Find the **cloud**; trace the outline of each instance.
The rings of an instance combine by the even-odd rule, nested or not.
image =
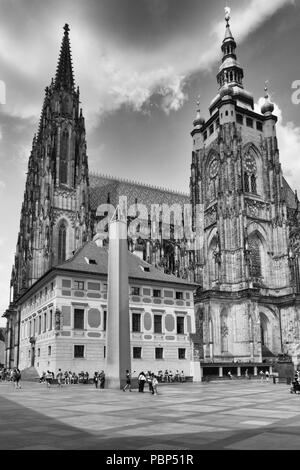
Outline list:
[[[189,35],[184,37],[180,33],[171,40],[161,44],[159,49],[155,49],[151,52],[132,48],[128,51],[117,50],[112,43],[103,48],[101,56],[99,57],[99,45],[95,43],[95,50],[89,52],[99,59],[95,68],[84,67],[88,72],[89,76],[83,77],[83,81],[90,80],[91,87],[88,88],[98,97],[98,110],[89,108],[93,112],[103,113],[113,111],[124,105],[132,107],[133,110],[145,112],[149,107],[152,95],[159,95],[162,99],[158,102],[162,110],[168,114],[181,108],[188,97],[183,85],[194,72],[206,71],[211,68],[220,57],[220,45],[224,35],[225,24],[223,19],[215,26],[211,28],[209,24],[203,24],[200,29],[189,31]],[[235,9],[233,14],[232,25],[233,31],[239,42],[243,41],[246,37],[281,8],[286,5],[293,4],[293,0],[253,0],[247,4]],[[162,0],[157,0],[150,6],[158,15],[167,12],[167,4]],[[75,47],[78,52],[80,47],[75,38]],[[79,63],[84,59],[80,52]],[[197,44],[197,53],[195,58],[195,44]],[[91,103],[90,97],[87,102]],[[150,3],[146,1],[149,7]]]
[[[281,163],[284,176],[293,190],[297,189],[300,195],[300,183],[299,179],[300,169],[300,159],[296,157],[300,154],[300,127],[297,127],[292,121],[284,123],[282,111],[276,103],[274,103],[274,114],[279,118],[276,126],[276,130]],[[262,96],[255,105],[255,111],[260,113],[261,107],[264,102],[264,98]]]
[[[5,189],[6,185],[4,181],[0,180],[0,191],[4,189]],[[1,245],[1,239],[0,241],[0,247]]]
[[[209,70],[220,57],[220,47],[225,27],[223,18],[215,25],[215,15],[211,15],[211,21],[207,17],[213,10],[208,8],[203,12],[200,5],[194,6],[192,16],[187,7],[184,14],[181,5],[174,7],[169,0],[145,0],[136,3],[137,15],[128,14],[124,6],[115,1],[110,5],[90,2],[85,9],[77,2],[78,16],[70,2],[66,1],[57,8],[57,14],[49,19],[49,13],[43,2],[32,1],[20,2],[17,18],[8,0],[4,2],[6,17],[9,21],[0,20],[1,31],[0,36],[2,47],[0,53],[0,68],[7,73],[8,83],[7,111],[12,115],[25,117],[38,116],[43,97],[42,88],[50,83],[50,78],[54,74],[60,42],[58,24],[63,24],[66,18],[70,18],[71,30],[70,36],[74,60],[75,79],[81,86],[83,107],[90,124],[97,124],[99,116],[116,110],[123,106],[129,106],[134,110],[140,112],[149,112],[151,99],[155,95],[160,95],[159,105],[166,114],[176,111],[182,107],[188,97],[183,85],[192,73]],[[293,4],[293,0],[253,0],[247,3],[240,1],[232,11],[232,30],[239,43],[283,6]],[[19,37],[13,34],[11,24],[15,24],[23,39],[21,47]],[[193,21],[193,17],[199,13],[201,20],[200,25]],[[82,28],[82,24],[92,22],[92,28]],[[40,33],[39,29],[43,29],[43,37],[41,41],[36,40]],[[28,18],[35,10],[37,14],[37,19]],[[94,24],[96,16],[99,20],[101,27]],[[178,18],[174,16],[178,9]],[[133,31],[137,33],[135,40]],[[14,94],[14,100],[10,99]]]

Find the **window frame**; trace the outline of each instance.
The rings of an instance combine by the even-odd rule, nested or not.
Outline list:
[[[85,345],[75,344],[74,343],[73,354],[73,358],[76,359],[85,359],[85,353],[86,353],[85,349]],[[82,355],[78,355],[74,354],[76,353],[76,348],[82,348],[83,355],[82,353]]]
[[[156,360],[160,360],[164,359],[164,348],[160,347],[155,347],[155,358]],[[158,353],[159,350],[161,353],[161,357],[156,357],[158,356],[157,352]]]
[[[163,333],[162,326],[162,315],[160,314],[154,314],[153,321],[153,328],[154,334],[161,334]],[[160,331],[156,331],[156,325],[157,327],[156,320],[157,319],[159,318],[160,322],[159,321],[160,325]]]
[[[85,329],[84,327],[85,325],[85,309],[83,308],[74,308],[73,317],[73,329],[76,330],[81,330],[81,331]],[[78,322],[78,318],[76,319],[76,314],[78,314],[81,313],[82,315],[82,323],[80,324],[84,325],[81,327],[83,328],[76,326],[76,321]]]
[[[132,324],[132,333],[141,333],[141,314],[136,312],[132,312],[131,316]]]
[[[176,329],[177,335],[184,335],[185,333],[185,317],[181,315],[177,315],[176,318]],[[181,326],[182,326],[182,331],[179,331],[181,328],[178,327]],[[183,322],[180,324],[179,320]]]

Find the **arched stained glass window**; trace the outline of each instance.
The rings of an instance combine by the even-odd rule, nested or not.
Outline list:
[[[257,192],[256,178],[255,175],[252,175],[251,178],[251,192],[256,194]]]
[[[260,246],[260,242],[257,236],[249,238],[250,261],[250,273],[252,277],[261,277],[262,272],[261,269],[261,265]]]
[[[249,177],[247,173],[245,171],[244,176],[244,188],[245,192],[249,192]]]
[[[221,352],[228,352],[228,316],[226,311],[223,311],[221,314],[220,322],[221,330]]]
[[[66,224],[64,223],[62,223],[59,228],[58,245],[58,263],[61,263],[65,261],[66,259],[66,235],[67,231]]]
[[[67,184],[68,180],[68,141],[69,139],[67,130],[64,130],[61,141],[60,163],[60,182],[63,184]]]

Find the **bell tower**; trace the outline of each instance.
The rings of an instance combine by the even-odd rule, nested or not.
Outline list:
[[[195,225],[197,203],[203,207],[205,224],[201,227],[204,244],[198,256],[201,262],[202,276],[202,288],[198,291],[196,303],[200,316],[199,321],[203,326],[203,358],[217,361],[247,360],[260,361],[269,354],[281,353],[283,342],[279,326],[280,298],[292,294],[288,249],[289,244],[288,205],[295,200],[295,196],[282,175],[276,133],[277,117],[273,114],[274,106],[270,101],[267,88],[265,90],[265,101],[260,113],[254,110],[253,95],[244,89],[244,72],[238,61],[236,51],[237,46],[230,28],[230,16],[227,10],[225,35],[221,48],[223,57],[217,76],[218,94],[211,102],[207,121],[200,113],[199,101],[192,131],[193,147],[190,186],[194,220]],[[267,328],[268,334],[261,335],[262,328]],[[267,338],[263,344],[262,337]]]

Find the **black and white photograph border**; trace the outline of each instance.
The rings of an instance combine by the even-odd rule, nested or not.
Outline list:
[[[298,405],[300,387],[300,203],[298,197],[300,177],[300,62],[299,58],[300,2],[295,0],[103,0],[0,0],[0,247],[0,450],[102,450],[102,464],[140,467],[162,465],[200,465],[202,451],[287,451],[300,449],[300,413]]]

